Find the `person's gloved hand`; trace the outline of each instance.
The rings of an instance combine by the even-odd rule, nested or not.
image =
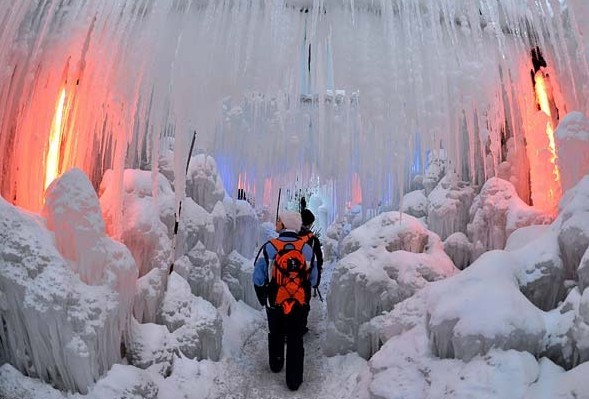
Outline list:
[[[254,285],[255,290],[257,297],[258,300],[261,306],[265,307],[267,304],[268,292],[267,285],[262,286],[258,286]]]

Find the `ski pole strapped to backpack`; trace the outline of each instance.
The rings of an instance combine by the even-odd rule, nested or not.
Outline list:
[[[310,272],[303,254],[302,249],[306,243],[305,240],[301,239],[286,242],[279,239],[274,239],[269,242],[276,249],[277,253],[272,266],[271,277],[269,285],[269,296],[270,302],[275,306],[280,306],[286,316],[289,314],[295,304],[304,305],[308,304],[310,293]]]

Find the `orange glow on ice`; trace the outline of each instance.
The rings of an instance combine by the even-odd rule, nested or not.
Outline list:
[[[546,115],[545,127],[538,126],[539,129],[536,134],[539,134],[540,129],[545,132],[545,138],[539,140],[529,140],[528,143],[535,143],[540,146],[534,150],[539,153],[543,151],[547,151],[547,156],[543,162],[548,162],[549,165],[538,167],[536,171],[531,170],[532,185],[536,185],[536,190],[532,187],[532,194],[534,201],[534,205],[549,211],[555,211],[561,196],[560,177],[560,173],[557,164],[557,152],[554,134],[554,126],[556,119],[552,112],[551,102],[553,99],[552,87],[546,76],[542,70],[536,72],[534,79],[535,84],[534,88],[536,100],[541,112]],[[544,194],[537,192],[533,191],[543,191]],[[535,164],[531,161],[531,167]]]
[[[541,71],[537,71],[535,77],[535,86],[536,96],[541,109],[547,116],[552,117],[546,81],[544,75]],[[550,160],[553,166],[553,171],[556,181],[560,181],[560,174],[556,162],[557,158],[555,141],[554,136],[554,128],[551,122],[548,122],[546,126],[546,133],[549,143],[549,150],[551,154]],[[550,190],[551,194],[554,191]]]
[[[54,116],[52,121],[50,134],[49,137],[49,146],[46,157],[45,180],[44,189],[46,189],[54,179],[58,176],[60,172],[59,168],[61,143],[63,128],[63,117],[65,106],[66,92],[64,87],[61,91]]]
[[[538,71],[535,75],[535,89],[536,97],[541,109],[546,115],[551,116],[550,106],[548,94],[547,92],[546,81],[542,72]]]

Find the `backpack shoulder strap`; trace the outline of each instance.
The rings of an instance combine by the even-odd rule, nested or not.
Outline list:
[[[269,241],[269,243],[276,249],[277,253],[281,251],[287,243],[277,238],[275,238]]]

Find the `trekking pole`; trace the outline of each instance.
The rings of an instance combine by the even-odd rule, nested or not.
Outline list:
[[[278,199],[276,215],[276,219],[275,222],[277,222],[279,217],[278,215],[279,215],[280,200],[281,196],[281,188],[279,188]]]
[[[314,291],[313,297],[317,297],[317,295],[318,295],[321,302],[323,302],[323,299],[320,291],[318,287],[317,287],[313,289]]]
[[[178,212],[175,216],[174,235],[173,235],[171,255],[170,256],[170,266],[168,274],[172,274],[174,267],[175,255],[177,239],[180,218],[182,206],[182,199],[179,202]],[[192,152],[194,147],[196,136],[196,129],[193,134],[192,140],[188,156],[185,172],[185,176],[187,175],[191,158]]]

